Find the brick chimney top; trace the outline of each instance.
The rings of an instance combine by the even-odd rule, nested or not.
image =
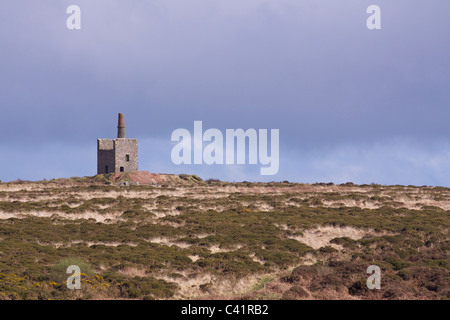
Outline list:
[[[125,138],[125,126],[124,115],[123,113],[119,113],[118,116],[118,133],[117,138]]]

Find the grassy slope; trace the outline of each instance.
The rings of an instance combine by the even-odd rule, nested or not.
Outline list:
[[[161,180],[159,184],[122,187],[110,183],[107,176],[64,179],[34,183],[20,182],[0,185],[0,298],[12,299],[133,298],[157,299],[202,297],[286,299],[308,298],[379,299],[411,298],[440,299],[450,298],[449,273],[449,227],[450,189],[444,188],[367,185],[362,186],[322,184],[204,182],[197,177],[182,175]],[[348,227],[366,232],[362,238],[336,237],[323,247],[314,248],[301,241],[305,233],[320,226]],[[82,290],[69,291],[65,285],[65,269],[70,264],[82,265]],[[365,284],[367,267],[373,264],[380,266],[382,273],[382,290],[370,291]]]

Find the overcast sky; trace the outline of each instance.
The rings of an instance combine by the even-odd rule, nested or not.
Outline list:
[[[152,172],[197,174],[205,179],[214,178],[230,181],[251,181],[342,182],[450,186],[450,24],[450,2],[439,0],[416,1],[402,0],[118,0],[83,0],[59,1],[37,0],[1,0],[0,5],[0,179],[6,181],[96,175],[96,138],[116,138],[117,112],[125,113],[127,137],[139,139],[139,169]],[[171,133],[179,127],[193,131],[194,120],[202,120],[204,129],[280,129],[280,168],[277,175],[260,176],[259,165],[174,165],[171,160]],[[67,6],[75,4],[81,7],[81,30],[67,30]],[[367,6],[377,4],[381,9],[381,30],[367,30]]]

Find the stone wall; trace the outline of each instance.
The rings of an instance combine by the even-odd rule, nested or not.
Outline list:
[[[115,168],[115,157],[114,144],[114,140],[108,139],[98,139],[97,156],[97,174],[110,173],[114,172]],[[109,168],[107,173],[106,166]]]
[[[118,138],[114,139],[115,151],[115,172],[120,172],[120,167],[124,168],[124,172],[134,171],[138,171],[138,143],[137,139]],[[127,159],[127,154],[128,156],[128,162]]]

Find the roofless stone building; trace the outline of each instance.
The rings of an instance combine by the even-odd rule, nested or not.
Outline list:
[[[118,133],[116,139],[97,139],[97,174],[122,172],[137,171],[138,169],[138,143],[137,139],[128,139],[125,135],[125,123],[123,114],[119,112],[118,119]]]

